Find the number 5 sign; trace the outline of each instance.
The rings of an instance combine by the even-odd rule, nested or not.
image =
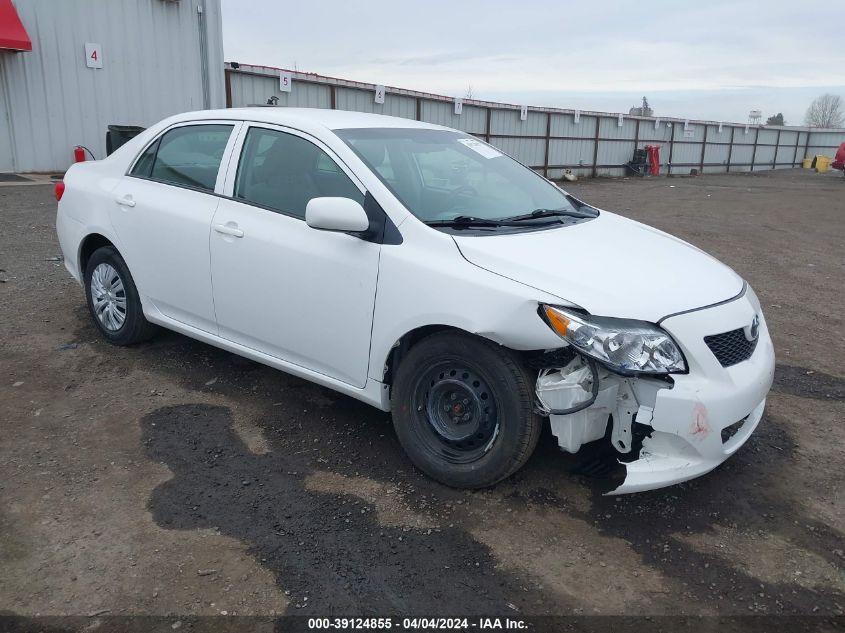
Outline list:
[[[100,44],[96,43],[85,43],[86,66],[90,68],[103,68],[102,51]]]
[[[280,73],[280,86],[279,88],[281,92],[291,92],[292,77],[290,72],[284,72],[284,71]]]

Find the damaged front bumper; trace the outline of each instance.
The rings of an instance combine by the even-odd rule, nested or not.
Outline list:
[[[772,342],[756,298],[750,290],[736,300],[721,305],[666,318],[660,324],[681,347],[689,365],[688,374],[673,374],[671,383],[648,378],[629,378],[603,371],[599,372],[599,396],[593,405],[570,415],[550,415],[551,425],[562,449],[575,453],[582,443],[605,437],[606,424],[612,424],[610,439],[626,472],[623,483],[607,494],[624,494],[654,489],[686,481],[711,471],[733,454],[751,435],[762,418],[766,397],[772,384],[775,362]],[[756,315],[759,323],[755,348],[746,360],[724,367],[705,342],[706,336],[740,329],[749,333]],[[641,442],[634,440],[633,424],[645,434]],[[542,386],[538,381],[538,395],[542,399]]]

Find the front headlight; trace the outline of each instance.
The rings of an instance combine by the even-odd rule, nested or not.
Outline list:
[[[541,305],[547,324],[560,336],[580,352],[597,360],[611,369],[624,374],[641,373],[660,374],[686,372],[686,366],[682,353],[668,333],[656,326],[646,322],[605,317],[584,316],[568,310],[547,305]]]

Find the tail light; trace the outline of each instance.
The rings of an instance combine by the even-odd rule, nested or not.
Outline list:
[[[64,193],[65,189],[65,183],[62,181],[57,181],[55,184],[55,196],[57,201],[60,201]]]

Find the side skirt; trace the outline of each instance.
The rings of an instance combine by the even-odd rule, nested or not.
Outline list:
[[[268,366],[339,392],[366,403],[383,411],[390,411],[389,389],[387,385],[368,377],[363,390],[325,375],[228,340],[167,317],[154,308],[150,309],[149,300],[145,302],[145,317],[151,322],[194,339]]]

